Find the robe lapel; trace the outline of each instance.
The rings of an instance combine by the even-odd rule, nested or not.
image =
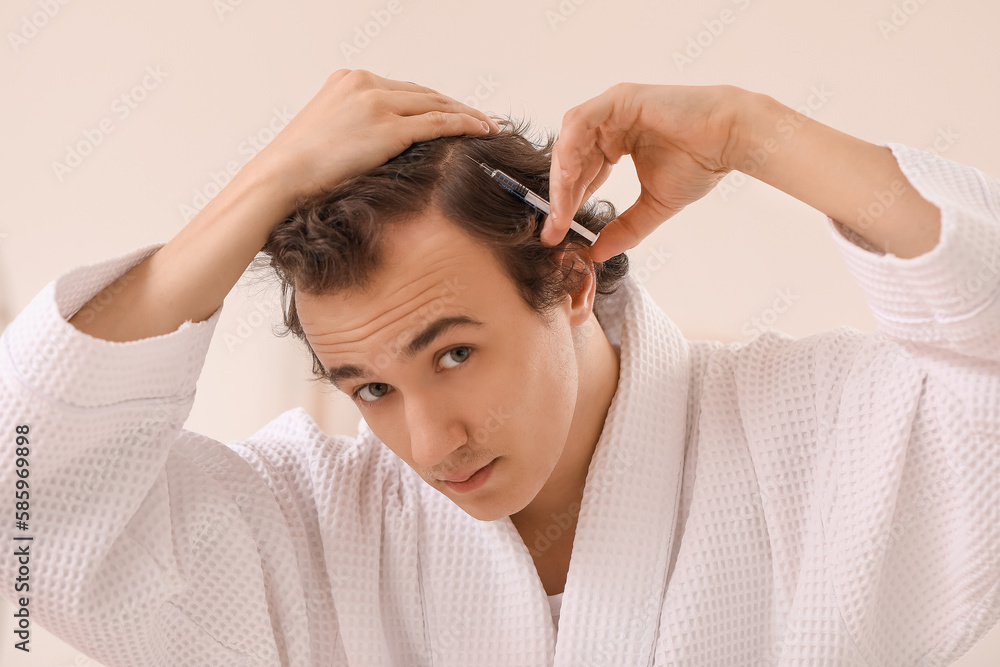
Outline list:
[[[545,592],[535,570],[531,556],[509,518],[486,522],[474,519],[424,482],[420,482],[424,495],[420,535],[420,584],[425,604],[423,614],[427,637],[428,664],[438,667],[500,666],[547,667],[551,666],[554,647],[554,631]]]
[[[620,338],[620,379],[588,473],[560,615],[554,666],[591,665],[652,665],[675,530],[683,469],[689,371],[687,344],[677,327],[667,318],[634,277],[629,275],[617,294],[595,305],[595,310],[611,343]]]

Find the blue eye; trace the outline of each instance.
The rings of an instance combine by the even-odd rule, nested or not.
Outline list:
[[[453,368],[465,362],[471,354],[471,348],[467,347],[459,347],[448,351],[442,356],[441,363],[447,368]],[[460,352],[464,352],[465,353],[454,356],[450,356]],[[454,365],[450,365],[445,360],[449,360]]]
[[[358,398],[367,403],[372,403],[376,402],[388,392],[388,385],[384,383],[369,383],[359,388],[355,393],[355,397]],[[377,394],[369,398],[365,397],[364,394],[372,394],[373,388]],[[381,387],[381,393],[377,390]]]
[[[352,394],[354,398],[369,406],[376,404],[386,395],[390,392],[391,388],[387,383],[376,382],[363,385]],[[472,348],[468,346],[461,346],[445,352],[440,361],[441,365],[447,369],[454,368],[464,363],[471,356]]]

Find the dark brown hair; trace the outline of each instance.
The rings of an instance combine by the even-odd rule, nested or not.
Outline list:
[[[555,250],[587,247],[587,242],[570,230],[558,246],[547,246],[539,240],[544,215],[499,186],[470,157],[504,172],[547,199],[550,165],[555,136],[549,134],[538,146],[526,136],[530,131],[529,123],[497,118],[502,131],[484,136],[444,137],[414,144],[396,157],[370,171],[341,182],[332,189],[299,203],[297,210],[273,230],[262,251],[279,278],[285,329],[276,333],[281,336],[290,333],[308,343],[295,310],[294,291],[318,295],[369,287],[383,261],[382,238],[386,224],[400,224],[433,208],[492,251],[530,309],[542,316],[573,290],[585,273],[577,261],[560,266],[549,257]],[[598,294],[611,294],[628,271],[628,258],[624,253],[594,264]],[[574,216],[579,223],[596,233],[617,216],[613,204],[599,199],[589,203]],[[312,351],[314,376],[322,377],[324,367]]]

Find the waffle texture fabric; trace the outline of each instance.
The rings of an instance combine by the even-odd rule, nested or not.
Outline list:
[[[942,210],[942,238],[933,250],[912,260],[879,253],[830,218],[825,221],[878,322],[876,334],[845,327],[799,339],[771,331],[748,342],[687,341],[634,278],[594,305],[602,326],[622,357],[618,387],[589,469],[557,630],[528,550],[509,519],[476,521],[423,480],[377,439],[362,420],[357,438],[324,434],[301,407],[283,413],[246,440],[222,443],[183,428],[221,309],[201,323],[186,322],[170,334],[124,343],[97,340],[66,322],[95,294],[163,244],[69,271],[45,287],[3,333],[0,346],[0,488],[10,504],[15,482],[15,425],[30,424],[30,531],[17,531],[9,513],[0,524],[0,542],[9,553],[16,537],[31,534],[30,593],[16,592],[17,559],[0,556],[0,591],[13,604],[28,596],[32,620],[105,665],[122,667],[396,665],[475,666],[948,665],[972,647],[1000,618],[1000,185],[973,168],[898,144],[887,144],[917,191]]]

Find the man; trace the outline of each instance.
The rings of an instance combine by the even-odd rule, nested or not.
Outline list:
[[[1000,186],[973,169],[901,146],[879,147],[836,132],[768,98],[730,87],[618,86],[567,113],[552,153],[549,220],[521,213],[510,222],[543,259],[530,264],[561,291],[524,289],[534,283],[447,206],[449,155],[491,146],[481,114],[418,86],[341,70],[263,152],[171,242],[69,273],[50,285],[3,334],[3,425],[30,425],[33,502],[48,547],[40,554],[33,612],[37,621],[107,664],[427,664],[462,665],[947,664],[973,645],[998,619],[1000,453],[999,274],[982,271],[1000,256]],[[742,170],[826,212],[833,235],[878,317],[881,336],[843,328],[801,340],[770,333],[748,344],[688,343],[633,278],[598,293],[604,267],[732,170]],[[226,445],[181,429],[223,298],[260,248],[268,251],[292,298],[285,322],[309,343],[319,372],[357,400],[364,416],[358,439],[322,434],[300,408],[279,417],[247,441]],[[612,220],[584,211],[602,235],[592,248],[567,235],[569,220],[624,153],[632,155],[643,190],[638,203]],[[402,192],[411,174],[426,194],[421,207],[404,195],[391,215],[368,215]],[[500,207],[519,203],[486,180],[475,189]],[[387,179],[378,200],[363,196],[368,178]],[[545,600],[563,593],[558,627]],[[421,162],[419,144],[450,149]]]

